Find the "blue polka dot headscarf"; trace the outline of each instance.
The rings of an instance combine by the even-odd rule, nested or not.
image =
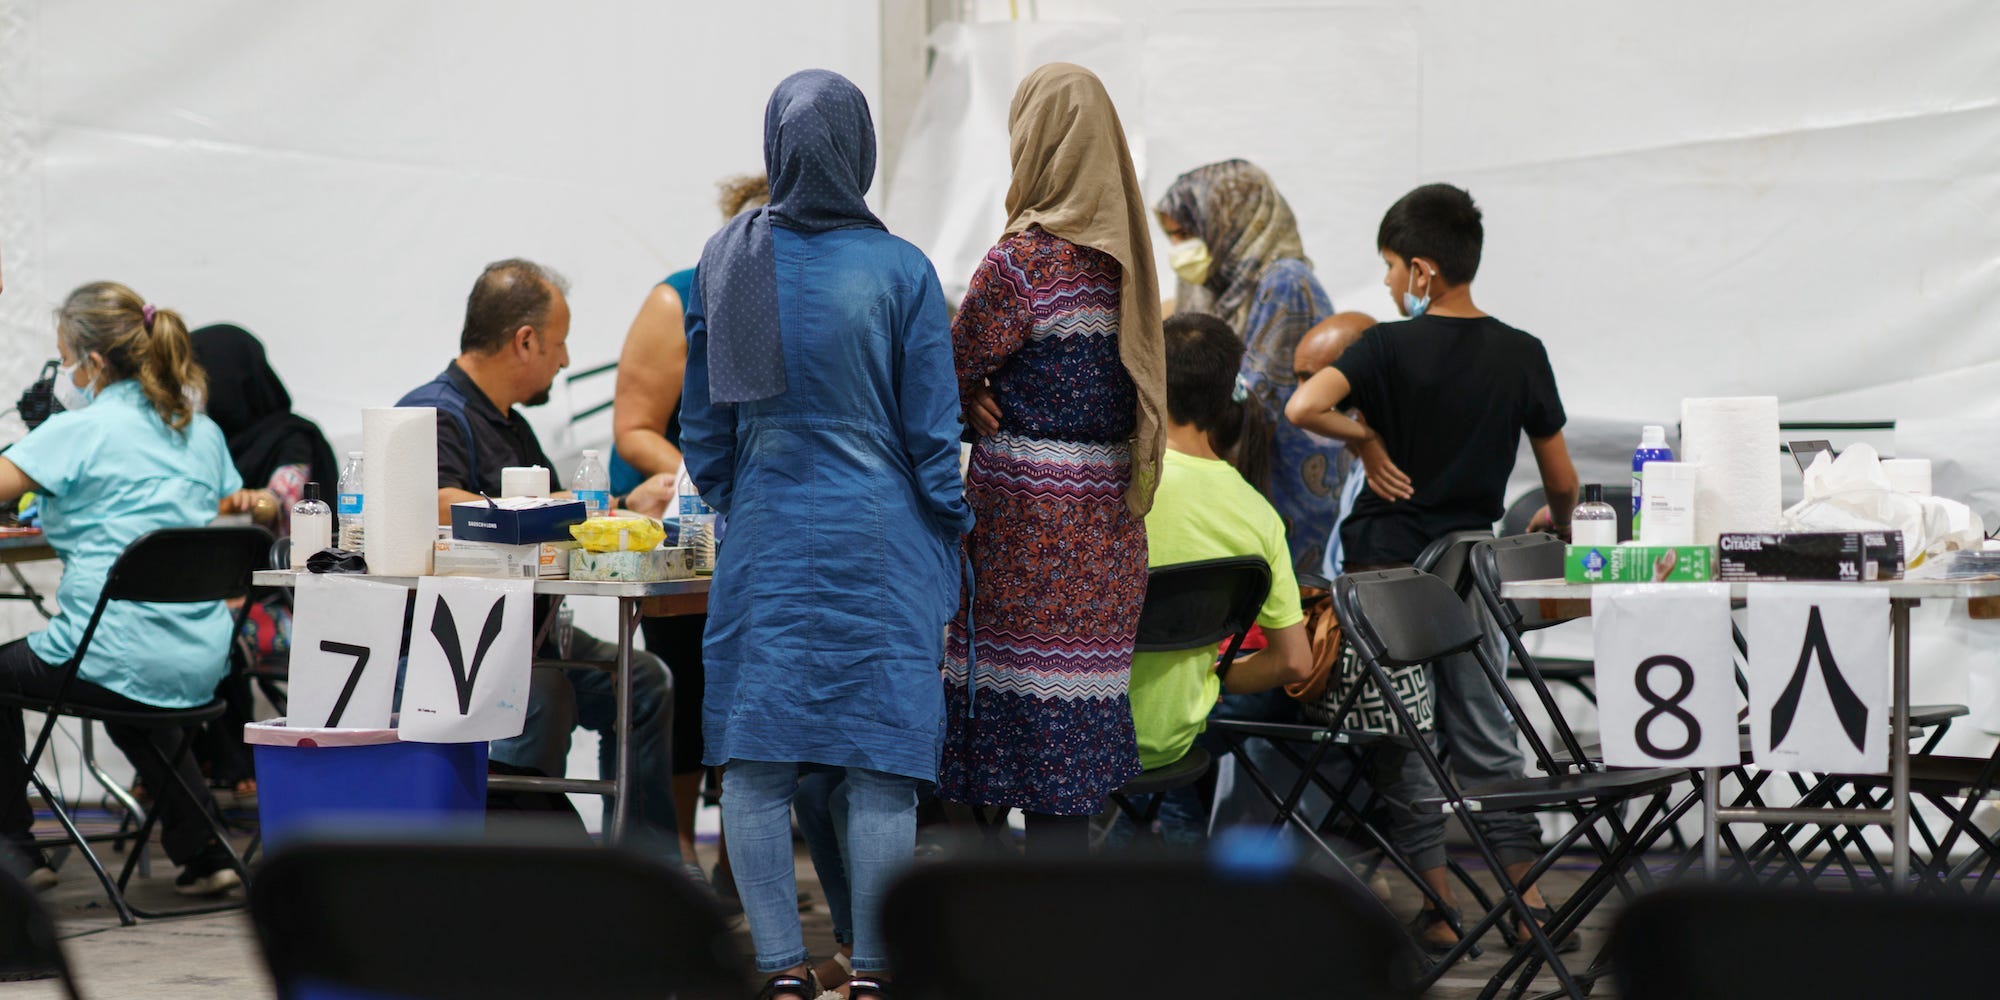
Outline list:
[[[783,80],[774,91],[766,108],[764,154],[772,198],[766,206],[746,211],[728,222],[706,245],[697,273],[708,327],[709,388],[712,401],[722,405],[779,396],[786,388],[771,225],[808,233],[850,228],[884,228],[864,201],[876,166],[876,138],[867,101],[857,86],[841,75],[825,70],[804,70]]]

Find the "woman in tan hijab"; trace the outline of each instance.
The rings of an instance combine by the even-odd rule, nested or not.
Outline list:
[[[1087,824],[1113,790],[1140,772],[1127,693],[1134,634],[1148,579],[1144,515],[1150,506],[1164,442],[1164,357],[1158,293],[1143,201],[1117,113],[1099,79],[1079,66],[1052,63],[1027,76],[1010,108],[1012,180],[1005,234],[980,264],[952,329],[961,393],[977,436],[968,471],[967,494],[978,520],[966,543],[973,579],[971,610],[953,621],[946,648],[947,730],[939,795],[948,801],[1024,810],[1033,853],[1082,851],[1087,845]]]

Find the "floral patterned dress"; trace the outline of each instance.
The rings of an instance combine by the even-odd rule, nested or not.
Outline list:
[[[946,645],[947,728],[939,794],[945,800],[1060,815],[1088,815],[1102,810],[1107,794],[1140,772],[1128,693],[1133,640],[1148,578],[1145,527],[1124,505],[1137,396],[1118,354],[1120,267],[1111,256],[1032,228],[1000,241],[978,268],[952,330],[962,399],[986,379],[1002,410],[1001,431],[974,444],[965,488],[977,521],[965,543],[974,579],[970,666],[965,610],[952,621]]]

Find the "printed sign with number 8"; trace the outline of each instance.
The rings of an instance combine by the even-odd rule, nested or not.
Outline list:
[[[1669,655],[1657,655],[1642,661],[1637,669],[1635,683],[1641,697],[1650,707],[1640,715],[1635,732],[1638,747],[1650,755],[1665,760],[1679,760],[1692,754],[1701,741],[1701,727],[1698,720],[1681,706],[1694,689],[1695,681],[1692,667],[1682,658]],[[1683,726],[1685,734],[1683,742],[1669,749],[1660,747],[1652,738],[1656,721],[1664,716]],[[1664,697],[1655,692],[1651,684],[1654,668],[1670,667],[1679,679],[1679,686],[1673,694]]]
[[[1605,763],[1615,766],[1732,766],[1741,762],[1737,728],[1738,689],[1735,685],[1729,592],[1726,584],[1641,584],[1593,587],[1592,610],[1595,641],[1595,676]]]

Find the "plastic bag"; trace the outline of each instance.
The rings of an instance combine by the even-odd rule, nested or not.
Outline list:
[[[1893,491],[1873,446],[1856,443],[1836,458],[1822,452],[1804,473],[1804,499],[1784,513],[1781,526],[1787,531],[1833,531],[1898,530],[1903,535],[1906,566],[1920,566],[1925,557],[1959,549],[1980,549],[1984,542],[1984,521],[1965,504],[1943,498],[1914,496]]]
[[[635,517],[595,517],[569,527],[570,532],[582,548],[590,552],[649,551],[659,546],[667,535],[659,523],[649,518]]]

